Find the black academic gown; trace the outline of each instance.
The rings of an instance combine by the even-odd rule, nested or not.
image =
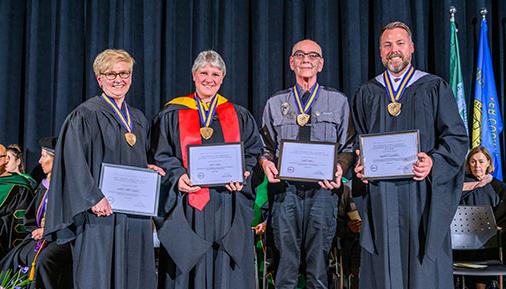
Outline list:
[[[90,288],[95,289],[140,289],[156,287],[152,225],[152,218],[115,213],[107,217],[98,217],[89,210],[104,197],[98,187],[101,167],[102,163],[125,165],[146,168],[147,164],[147,137],[149,125],[142,112],[129,106],[133,128],[132,132],[137,136],[137,142],[133,147],[129,146],[124,137],[126,132],[118,118],[104,100],[97,96],[88,100],[76,108],[67,118],[62,127],[57,145],[47,207],[45,237],[51,240],[58,239],[58,242],[73,241],[74,289]]]
[[[7,253],[19,243],[21,242],[26,234],[22,221],[26,210],[34,196],[33,191],[35,188],[32,183],[33,179],[18,174],[14,174],[10,176],[0,177],[0,259],[4,257]]]
[[[34,279],[28,288],[35,289],[72,289],[72,259],[70,247],[69,243],[60,245],[55,242],[49,242],[45,241],[42,248],[37,256],[36,262]],[[0,261],[0,270],[4,272],[8,270],[16,271],[20,268],[26,268],[28,275],[29,273],[36,253],[43,240],[34,240],[29,233],[23,241],[10,251],[8,255]],[[47,189],[41,182],[36,191],[36,196],[28,207],[24,220],[25,228],[30,232],[40,227],[36,220],[38,214],[42,217],[45,211],[42,203]]]
[[[482,187],[467,191],[463,191],[460,203],[461,205],[478,206],[490,206],[494,208],[499,205],[501,201],[500,197],[495,191],[493,186],[489,183]],[[465,182],[477,182],[478,180],[471,176],[465,176]]]
[[[436,76],[428,74],[423,76],[408,87],[400,101],[403,109],[398,117],[388,115],[387,106],[390,100],[386,93],[384,86],[374,79],[361,86],[354,97],[351,106],[355,127],[358,134],[391,132],[415,129],[420,130],[420,150],[430,155],[433,161],[432,171],[424,181],[415,181],[411,179],[376,181],[369,182],[365,196],[361,240],[362,252],[360,274],[360,288],[375,289],[427,289],[442,289],[453,288],[450,225],[461,196],[464,172],[463,166],[468,146],[468,140],[465,128],[459,115],[453,95],[446,82]]]
[[[188,109],[180,105],[169,105],[155,118],[152,136],[153,153],[156,164],[166,169],[167,175],[163,180],[165,190],[161,190],[161,215],[165,218],[158,228],[158,235],[162,245],[159,269],[159,288],[168,289],[216,289],[255,288],[255,275],[253,234],[250,228],[253,217],[253,204],[254,200],[249,177],[242,192],[230,192],[224,187],[210,188],[210,200],[202,212],[188,205],[187,194],[181,194],[177,188],[177,181],[186,171],[182,164],[182,157],[179,139],[179,130],[178,109]],[[251,172],[261,151],[262,143],[254,120],[250,113],[242,107],[235,105],[240,129],[240,138],[244,145],[246,170]],[[216,114],[211,126],[214,130],[213,136],[208,140],[202,139],[203,144],[222,143],[224,139],[219,119]]]
[[[506,224],[506,204],[505,200],[506,196],[506,184],[503,182],[495,178],[494,177],[490,184],[492,187],[495,193],[498,197],[500,202],[499,203],[495,208],[494,213],[496,220],[497,225],[500,227],[504,227]]]

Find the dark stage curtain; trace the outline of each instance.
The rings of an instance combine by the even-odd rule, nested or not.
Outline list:
[[[489,37],[502,113],[504,114],[506,33],[506,1],[426,0],[382,0],[368,1],[344,0],[168,0],[0,0],[0,143],[20,143],[27,148],[29,165],[33,166],[38,158],[38,137],[57,134],[66,116],[75,106],[99,92],[92,70],[92,60],[103,49],[112,47],[127,49],[135,59],[133,85],[126,101],[143,110],[148,118],[152,118],[166,101],[192,91],[191,65],[198,52],[207,49],[215,49],[225,58],[228,72],[221,90],[222,94],[235,102],[247,107],[259,121],[266,100],[272,93],[293,85],[294,79],[288,64],[291,46],[302,38],[311,38],[322,44],[325,60],[324,70],[319,76],[319,83],[337,88],[350,97],[360,84],[383,71],[378,52],[378,38],[381,27],[390,21],[399,20],[406,22],[413,30],[416,50],[414,58],[415,67],[448,78],[449,54],[449,6],[456,6],[466,95],[470,109],[480,24],[480,7],[488,8]]]

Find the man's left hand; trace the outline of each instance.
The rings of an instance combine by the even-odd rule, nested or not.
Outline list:
[[[417,155],[418,159],[413,166],[413,171],[414,175],[413,179],[417,181],[419,181],[423,180],[428,176],[431,171],[433,164],[432,158],[425,153],[421,152]]]
[[[334,181],[323,180],[318,182],[318,183],[322,188],[330,190],[335,189],[337,189],[341,187],[341,180],[343,172],[342,168],[340,164],[337,164],[336,169],[335,177],[336,177]]]

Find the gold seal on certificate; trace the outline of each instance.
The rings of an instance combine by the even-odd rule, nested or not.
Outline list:
[[[393,102],[389,104],[388,103],[387,109],[390,115],[394,116],[395,117],[399,115],[401,111],[401,104],[397,102]]]
[[[243,147],[243,143],[218,143],[220,144],[198,145],[188,145],[188,173],[193,185],[202,186],[222,186],[231,182],[243,182],[245,166]]]
[[[282,140],[280,148],[280,153],[278,161],[278,165],[279,179],[292,180],[311,182],[317,182],[323,180],[335,180],[337,150],[336,143],[316,142],[305,142],[289,140]]]
[[[371,180],[410,178],[413,176],[413,165],[418,159],[417,155],[420,151],[419,146],[419,130],[404,131],[372,134],[364,134],[359,136],[360,148],[360,159],[361,163],[364,167],[364,178]]]

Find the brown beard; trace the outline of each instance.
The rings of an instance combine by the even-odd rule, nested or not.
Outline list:
[[[389,65],[388,60],[389,62],[390,57],[385,61],[383,63],[384,67],[388,69],[390,72],[394,73],[398,73],[405,69],[410,63],[410,60],[406,59],[407,58],[402,57],[402,62],[398,65],[397,66]]]
[[[398,73],[405,69],[409,64],[409,61],[405,60],[402,60],[404,61],[399,65],[394,67],[393,65],[389,65],[388,68],[391,72],[396,73]]]

